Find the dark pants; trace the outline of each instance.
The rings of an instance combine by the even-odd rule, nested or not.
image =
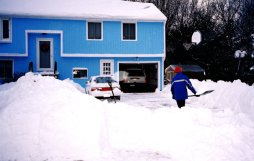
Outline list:
[[[177,102],[178,107],[180,108],[184,106],[185,106],[185,100],[176,100]]]

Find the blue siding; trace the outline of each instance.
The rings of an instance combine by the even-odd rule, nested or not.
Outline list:
[[[160,89],[162,89],[163,77],[162,73],[164,71],[162,67],[163,62],[162,58],[155,58],[157,59],[151,58],[139,58],[139,61],[135,61],[136,58],[70,58],[62,57],[55,55],[53,60],[57,61],[58,65],[59,79],[63,80],[68,78],[72,79],[77,83],[78,83],[82,86],[85,86],[85,83],[91,76],[100,74],[100,60],[103,59],[107,59],[114,60],[114,72],[117,73],[118,69],[118,63],[121,62],[125,62],[125,63],[129,61],[132,63],[136,63],[143,62],[141,63],[148,62],[146,63],[152,62],[150,61],[155,62],[155,61],[160,63],[160,72],[159,70],[160,76],[160,86],[159,84]],[[9,59],[13,60],[14,64],[15,73],[22,72],[28,72],[28,65],[30,61],[34,61],[34,68],[36,72],[36,60],[35,56],[28,56],[30,57],[21,58],[15,57],[11,57],[5,58],[7,57],[1,58],[0,56],[0,59]],[[77,67],[78,68],[87,68],[88,70],[88,79],[73,79],[72,77],[72,69]],[[58,44],[54,42],[54,45]]]
[[[27,72],[29,62],[32,61],[34,66],[34,71],[37,71],[36,39],[41,38],[49,38],[53,39],[54,49],[53,58],[58,64],[59,79],[65,79],[69,78],[82,85],[89,79],[72,79],[72,68],[88,68],[88,78],[91,76],[100,74],[100,59],[107,59],[114,60],[114,71],[117,72],[119,62],[135,62],[137,58],[131,57],[110,58],[104,57],[99,58],[97,57],[61,57],[61,40],[60,33],[49,33],[45,34],[41,33],[28,33],[28,57],[1,57],[1,53],[19,53],[24,54],[26,51],[26,30],[51,30],[62,31],[63,35],[63,53],[74,54],[150,54],[162,54],[164,51],[164,26],[163,22],[137,22],[137,41],[122,41],[121,27],[122,23],[121,21],[103,21],[103,40],[99,41],[91,40],[86,40],[86,20],[66,20],[44,19],[22,18],[12,18],[12,43],[0,43],[0,59],[9,59],[13,60],[14,66],[14,72]],[[140,62],[160,62],[160,89],[162,89],[163,77],[163,57],[139,57]]]
[[[163,23],[161,22],[153,23],[155,22],[137,22],[137,41],[121,41],[121,21],[103,21],[103,41],[86,40],[86,20],[63,20],[41,19],[35,19],[13,18],[12,21],[12,43],[0,43],[0,53],[25,53],[25,30],[59,30],[63,31],[63,52],[65,53],[104,54],[102,53],[111,54],[160,54],[164,52],[164,36]]]

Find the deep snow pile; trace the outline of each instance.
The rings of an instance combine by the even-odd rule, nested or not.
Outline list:
[[[172,161],[212,161],[216,160],[233,161],[251,161],[254,157],[254,131],[253,112],[254,104],[253,100],[254,94],[253,86],[248,86],[238,81],[233,83],[221,82],[216,83],[209,81],[205,82],[193,81],[194,86],[200,91],[208,89],[216,90],[208,96],[190,99],[186,108],[180,109],[173,106],[163,108],[151,109],[144,107],[135,107],[120,102],[116,104],[99,101],[91,96],[81,93],[71,80],[62,81],[49,77],[45,77],[28,73],[16,82],[0,86],[0,161],[14,160],[19,161],[40,161],[44,160],[57,161],[90,160],[95,161],[156,161]],[[155,97],[163,95],[170,97],[168,85],[164,91],[155,93]]]
[[[216,83],[210,80],[205,81],[191,80],[192,83],[198,93],[202,93],[202,92],[210,90],[215,90],[212,93],[201,97],[194,97],[187,99],[189,100],[186,101],[190,103],[186,105],[192,104],[189,106],[197,107],[213,109],[213,111],[230,110],[235,113],[244,113],[248,115],[254,122],[254,98],[253,100],[254,92],[254,84],[251,86],[241,82],[240,80],[237,80],[231,83],[231,82],[218,81]],[[169,92],[171,98],[170,87],[171,86],[166,86],[163,91],[163,95],[165,95]],[[193,94],[189,91],[188,91],[190,95]]]
[[[197,88],[198,91],[203,91],[211,89],[215,89],[215,91],[205,97],[201,97],[201,99],[198,99],[197,103],[200,104],[204,105],[204,107],[208,107],[217,110],[215,109],[222,110],[231,110],[235,113],[244,113],[250,116],[250,118],[254,120],[254,98],[253,100],[254,92],[254,85],[250,86],[244,83],[243,83],[239,80],[234,81],[233,83],[229,82],[219,81],[215,83],[211,81],[207,81],[206,83],[205,81],[201,82],[196,80],[192,82]]]

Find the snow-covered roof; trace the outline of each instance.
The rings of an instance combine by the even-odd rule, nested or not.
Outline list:
[[[98,19],[127,20],[134,20],[157,21],[165,21],[166,19],[165,15],[152,3],[147,3],[133,2],[117,0],[0,0],[0,15],[12,16],[31,17],[59,18],[80,19],[86,18],[87,19]]]
[[[175,66],[180,66],[181,67],[183,71],[188,72],[204,72],[204,69],[197,65],[172,65],[168,66],[165,70],[165,72],[168,72],[169,70],[173,70],[177,67]]]

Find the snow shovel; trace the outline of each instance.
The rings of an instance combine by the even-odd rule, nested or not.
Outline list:
[[[208,90],[200,94],[190,95],[187,97],[195,97],[193,96],[197,97],[208,94],[214,91],[215,90]]]
[[[108,82],[109,87],[110,86],[113,98],[114,98],[114,102],[116,103],[116,102],[113,90],[112,85],[112,84],[109,80]]]

